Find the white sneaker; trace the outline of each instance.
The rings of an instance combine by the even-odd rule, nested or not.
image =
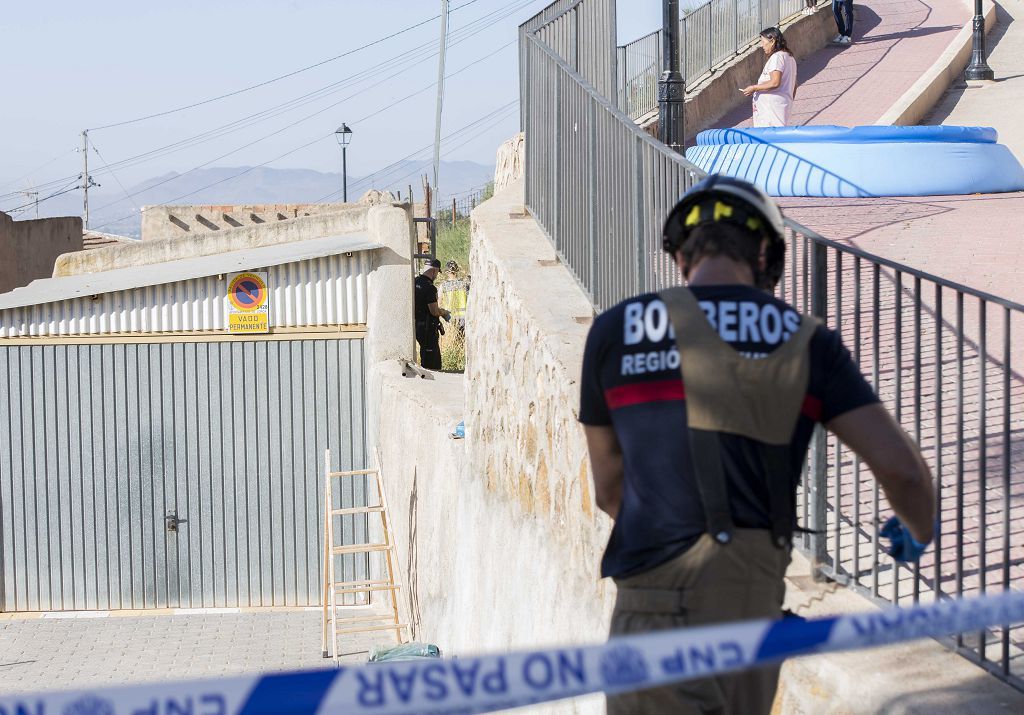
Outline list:
[[[830,43],[837,44],[841,44],[844,36],[840,34],[838,34],[830,40]]]
[[[851,45],[852,43],[852,37],[848,36],[842,36],[839,41],[840,44],[845,45]]]

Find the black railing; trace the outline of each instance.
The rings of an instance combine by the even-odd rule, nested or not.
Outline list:
[[[1011,336],[1024,334],[1024,306],[942,279],[820,236],[788,220],[789,259],[780,295],[799,309],[819,316],[839,333],[885,403],[922,447],[936,475],[941,529],[919,567],[907,568],[884,556],[879,541],[880,520],[891,512],[864,464],[820,428],[814,436],[800,503],[804,523],[817,531],[802,542],[821,572],[881,602],[898,604],[1020,588],[1024,556],[1015,527],[1024,505],[1024,379],[1011,366],[1024,363],[1024,339],[1015,347]],[[526,146],[526,205],[598,310],[638,293],[678,283],[678,272],[659,247],[661,222],[674,202],[703,172],[642,131],[617,106],[617,87],[597,88],[609,74],[615,78],[614,0],[561,0],[521,27],[521,97]],[[947,644],[1016,687],[1024,690],[1024,629],[1016,627],[958,636]],[[588,43],[609,43],[583,52]]]
[[[1024,515],[1024,377],[1012,367],[1024,363],[1024,341],[1012,337],[1024,335],[1024,306],[818,236],[790,221],[790,261],[781,296],[805,312],[817,314],[838,332],[886,405],[921,448],[935,476],[940,528],[934,544],[917,567],[906,567],[883,555],[879,545],[879,528],[891,510],[866,466],[833,436],[820,432],[812,449],[801,504],[804,522],[823,533],[806,537],[803,545],[825,575],[882,603],[902,604],[1020,589],[1024,570],[1020,517]],[[948,644],[1018,689],[1024,689],[1024,627],[1014,627],[958,636]]]

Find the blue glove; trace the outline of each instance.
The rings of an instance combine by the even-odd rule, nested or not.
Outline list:
[[[908,529],[897,516],[892,516],[881,529],[880,536],[890,539],[892,545],[885,551],[897,561],[905,563],[917,563],[930,541],[923,544],[916,541]]]

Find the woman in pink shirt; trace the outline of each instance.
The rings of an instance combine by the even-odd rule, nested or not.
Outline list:
[[[760,46],[768,58],[757,84],[740,89],[745,96],[753,96],[753,126],[758,127],[789,126],[790,113],[795,96],[797,76],[797,66],[781,31],[774,26],[760,32]]]

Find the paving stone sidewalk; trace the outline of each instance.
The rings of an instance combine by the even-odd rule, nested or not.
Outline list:
[[[917,81],[941,54],[971,16],[967,3],[960,0],[861,0],[855,3],[854,44],[848,47],[828,46],[798,61],[798,83],[793,114],[793,124],[836,125],[850,126],[873,124]],[[750,126],[752,110],[750,104],[745,103],[718,121],[717,127]]]
[[[865,250],[952,281],[1024,304],[1024,282],[1019,280],[1020,228],[1024,223],[1024,192],[997,195],[860,199],[781,199],[787,216],[830,239],[847,242]],[[972,14],[970,4],[961,0],[864,0],[855,4],[855,44],[848,48],[826,47],[798,62],[799,84],[793,117],[796,124],[835,124],[849,126],[875,123],[939,57]],[[988,36],[989,60],[998,81],[969,90],[964,82],[955,83],[924,123],[997,126],[1002,141],[1024,160],[1024,41],[1024,1],[1004,0],[997,4],[997,25]],[[750,108],[744,105],[722,119],[717,126],[750,126]]]
[[[193,615],[113,616],[102,618],[0,618],[0,694],[140,683],[167,680],[204,678],[274,671],[330,667],[333,661],[321,658],[321,612],[296,610]],[[386,632],[348,636],[345,662],[365,663],[368,649],[376,643],[389,645],[393,642]]]

